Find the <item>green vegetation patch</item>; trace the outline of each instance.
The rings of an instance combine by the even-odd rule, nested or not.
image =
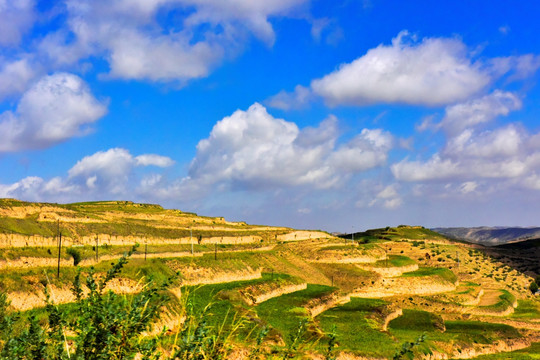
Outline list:
[[[396,267],[400,267],[417,264],[416,263],[413,259],[412,259],[406,256],[400,255],[389,255],[387,260],[380,260],[375,263],[376,268],[377,267],[384,267],[389,266]]]
[[[443,333],[441,326],[443,320],[436,315],[424,311],[410,310],[405,310],[402,316],[390,322],[389,327],[391,334],[402,341],[412,342],[423,334],[426,334],[426,342],[419,347],[418,351],[425,354],[429,353],[433,350],[438,350],[438,343],[454,344],[454,348],[474,346],[474,344],[491,344],[498,340],[515,339],[521,337],[520,333],[513,327],[508,325],[477,321],[447,321],[443,323],[446,329]]]
[[[477,343],[490,344],[499,339],[511,339],[520,338],[521,336],[518,330],[509,325],[492,323],[481,321],[446,321],[446,334],[450,337],[454,337],[456,340],[471,344],[472,343]]]
[[[445,331],[445,325],[443,320],[440,316],[430,312],[418,310],[403,309],[403,314],[389,323],[389,327],[393,330],[411,330],[428,332],[441,331]]]
[[[262,320],[280,333],[281,337],[285,340],[289,338],[293,331],[298,328],[299,323],[304,319],[308,317],[308,314],[304,307],[310,300],[327,297],[337,290],[336,288],[323,285],[308,284],[306,289],[270,299],[256,306],[255,310],[261,320]]]
[[[330,309],[319,315],[316,319],[321,329],[326,333],[331,332],[334,325],[336,328],[337,337],[336,339],[340,349],[348,349],[360,354],[369,356],[391,358],[395,351],[399,345],[388,334],[381,331],[382,319],[380,315],[385,312],[385,308],[390,304],[386,301],[375,299],[351,298],[350,302]]]
[[[518,300],[518,305],[511,317],[519,319],[540,319],[540,305],[538,301],[534,300],[527,300]]]
[[[433,276],[437,276],[446,281],[453,283],[457,282],[457,277],[451,270],[444,268],[421,267],[417,270],[411,272],[407,272],[402,274],[403,277],[414,277]]]
[[[484,355],[476,357],[475,359],[480,360],[505,360],[509,359],[518,360],[523,360],[540,359],[540,342],[535,342],[537,343],[532,343],[530,347],[510,352],[501,353],[497,354]]]

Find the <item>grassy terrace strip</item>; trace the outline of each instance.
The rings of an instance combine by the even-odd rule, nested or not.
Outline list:
[[[56,259],[58,255],[58,247],[43,247],[29,246],[27,247],[4,248],[0,253],[0,260],[13,260],[25,257],[50,258]],[[218,252],[235,251],[247,251],[259,249],[268,245],[263,243],[241,244],[197,244],[194,238],[193,249],[194,253],[209,252],[214,252],[217,248]],[[136,254],[142,254],[146,253],[151,254],[171,253],[180,252],[190,253],[192,249],[192,244],[155,244],[147,245],[145,250],[145,245],[141,243]],[[98,246],[98,256],[120,256],[131,248],[131,245],[117,246],[103,244]],[[85,246],[73,246],[80,254],[82,259],[94,259],[96,255],[96,247],[87,245]],[[61,259],[69,259],[72,257],[66,251],[67,247],[62,247]]]
[[[316,321],[321,329],[326,333],[330,333],[335,324],[337,332],[337,341],[341,348],[350,350],[351,352],[368,356],[391,358],[395,351],[400,345],[386,333],[380,331],[382,324],[382,318],[378,314],[382,313],[384,308],[390,304],[386,301],[375,299],[351,298],[350,302],[330,309],[316,317]]]
[[[540,319],[540,304],[531,300],[518,300],[518,305],[511,317],[517,319]]]
[[[404,266],[413,265],[417,262],[413,260],[406,256],[400,255],[389,255],[387,260],[380,260],[375,263],[376,268],[377,267],[400,267]]]
[[[509,359],[518,360],[523,360],[540,359],[540,342],[532,343],[530,347],[506,353],[494,354],[486,355],[482,355],[475,358],[477,360],[505,360]]]
[[[308,313],[304,307],[311,299],[322,298],[331,294],[337,290],[335,287],[322,285],[308,284],[307,289],[273,298],[262,303],[256,306],[255,310],[259,318],[274,329],[274,335],[276,334],[286,341],[299,325],[302,319],[309,317]]]
[[[283,230],[267,230],[263,231],[244,226],[229,226],[221,224],[219,229],[202,229],[196,228],[190,232],[190,228],[171,228],[159,227],[152,223],[140,220],[133,221],[99,223],[95,222],[75,223],[70,222],[69,224],[62,223],[61,228],[63,236],[73,237],[88,236],[99,234],[108,234],[112,236],[136,236],[140,234],[144,234],[148,237],[169,238],[169,239],[189,237],[191,233],[196,238],[200,235],[203,239],[210,237],[239,236],[264,236],[271,240],[276,235],[284,234],[288,232]],[[0,217],[0,233],[9,234],[19,234],[29,236],[37,235],[47,237],[55,237],[57,234],[57,223],[50,221],[37,221],[37,217],[31,216],[23,219],[6,217]],[[220,227],[228,227],[224,230]]]
[[[59,280],[56,276],[56,267],[31,267],[23,269],[17,269],[17,271],[7,270],[0,270],[0,291],[8,292],[11,291],[24,291],[35,292],[43,289],[43,285],[48,282],[59,287],[72,283],[77,271],[77,267],[65,267],[61,269],[61,275]],[[157,281],[163,281],[176,273],[166,264],[166,260],[157,258],[145,261],[142,259],[131,259],[124,267],[122,271],[121,277],[131,279],[137,281],[143,278],[152,278]],[[105,273],[111,264],[107,262],[103,262],[93,266],[97,273]],[[82,267],[83,273],[89,272],[90,267]]]
[[[182,287],[182,291],[188,294],[188,302],[192,305],[196,312],[202,313],[208,306],[209,315],[208,319],[210,326],[218,326],[222,324],[227,316],[227,321],[233,321],[234,317],[248,314],[250,308],[243,303],[238,296],[234,296],[234,292],[246,287],[251,286],[261,285],[266,283],[277,282],[291,277],[284,274],[275,274],[263,273],[262,278],[253,280],[241,281],[236,281],[225,283],[196,286],[186,286]]]
[[[518,339],[522,336],[515,328],[509,325],[475,321],[448,321],[444,322],[439,316],[425,311],[415,310],[404,310],[403,315],[390,322],[389,329],[391,334],[403,341],[413,341],[423,333],[427,333],[427,341],[418,349],[424,353],[434,350],[439,350],[439,343],[450,345],[454,347],[465,346],[470,346],[474,344],[492,344],[498,340]]]
[[[415,271],[409,272],[402,274],[403,277],[416,277],[433,276],[437,276],[446,281],[453,283],[457,282],[457,277],[451,270],[444,268],[440,268],[422,267]]]

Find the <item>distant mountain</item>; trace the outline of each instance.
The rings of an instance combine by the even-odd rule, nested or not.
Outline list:
[[[454,239],[490,246],[493,246],[531,239],[540,238],[540,227],[532,227],[528,228],[516,227],[473,227],[469,228],[463,227],[456,227],[452,228],[433,228],[432,230],[439,233]]]

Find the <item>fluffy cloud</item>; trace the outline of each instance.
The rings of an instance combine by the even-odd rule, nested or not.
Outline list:
[[[168,167],[173,165],[174,161],[168,157],[152,154],[145,154],[133,157],[128,150],[120,148],[115,148],[105,151],[101,151],[89,156],[85,157],[76,163],[68,172],[68,180],[73,183],[84,184],[90,189],[99,188],[113,194],[121,194],[127,191],[133,168],[137,166],[149,166]]]
[[[308,128],[301,130],[293,123],[272,117],[261,104],[254,104],[246,111],[240,110],[218,122],[207,139],[201,140],[197,147],[197,153],[189,169],[190,180],[210,184],[220,183],[245,188],[262,188],[286,186],[308,185],[318,188],[326,188],[336,185],[343,177],[382,165],[386,160],[387,152],[392,148],[392,135],[377,129],[373,130],[365,129],[356,137],[347,143],[336,148],[337,134],[337,121],[333,116],[324,121],[316,128]]]
[[[189,25],[198,25],[202,23],[220,24],[229,26],[234,25],[240,25],[246,28],[256,36],[270,45],[274,42],[275,36],[272,26],[268,20],[270,16],[287,15],[296,10],[300,6],[309,2],[306,0],[286,0],[264,1],[238,0],[227,1],[215,0],[178,0],[183,4],[196,7],[196,11],[187,18],[185,22]]]
[[[28,59],[20,59],[10,62],[8,61],[4,63],[0,60],[0,100],[5,97],[11,95],[23,93],[27,88],[29,83],[33,80],[36,75],[36,71],[30,63]]]
[[[302,108],[306,106],[312,101],[313,95],[310,89],[302,86],[298,84],[295,88],[294,92],[290,93],[285,91],[282,91],[266,100],[265,102],[269,107],[285,110],[297,109]]]
[[[361,133],[354,138],[348,143],[342,146],[330,155],[330,162],[334,168],[349,172],[358,172],[373,168],[386,162],[388,152],[393,146],[393,138],[390,133],[377,129],[372,130],[368,129],[363,129]]]
[[[330,106],[345,105],[361,106],[382,103],[397,103],[413,105],[436,106],[452,104],[465,101],[483,91],[497,79],[507,75],[507,81],[519,80],[528,78],[540,68],[540,57],[532,54],[475,60],[463,42],[456,38],[428,38],[418,41],[406,31],[402,31],[392,41],[391,45],[380,45],[350,63],[341,64],[338,69],[318,79],[312,80],[309,88],[297,85],[293,92],[282,91],[266,100],[269,106],[286,110],[304,107],[319,96]],[[449,109],[448,117],[460,116],[459,111],[475,111],[474,106],[495,106],[491,115],[485,113],[486,118],[504,114],[504,106],[513,111],[521,106],[521,102],[514,94],[499,91],[471,103],[462,104],[453,109]]]
[[[472,180],[485,178],[498,179],[518,178],[534,171],[539,167],[538,159],[540,153],[531,151],[525,145],[528,134],[518,132],[513,124],[490,132],[476,134],[471,131],[464,132],[460,137],[451,139],[442,153],[436,153],[426,161],[412,161],[405,159],[400,162],[391,165],[391,170],[396,179],[404,181],[422,182],[427,181],[453,181]]]
[[[397,191],[397,186],[394,184],[385,187],[384,189],[377,193],[376,197],[371,201],[369,205],[372,206],[379,203],[382,206],[387,209],[395,209],[401,206],[403,201],[398,192]]]
[[[439,124],[428,126],[444,131],[446,138],[444,146],[427,160],[413,160],[405,159],[392,165],[391,170],[396,179],[411,182],[445,181],[462,183],[460,192],[464,194],[472,192],[477,188],[477,180],[484,179],[507,181],[509,185],[521,184],[521,186],[534,183],[531,176],[540,170],[540,148],[538,144],[539,134],[532,134],[516,122],[494,127],[492,123],[495,118],[508,115],[510,112],[521,108],[521,101],[515,94],[496,90],[491,94],[447,107],[443,120]],[[481,130],[488,125],[492,125],[486,130]]]
[[[144,80],[159,82],[173,82],[182,84],[191,79],[204,77],[227,56],[234,56],[252,35],[271,45],[274,41],[275,35],[268,18],[276,16],[286,16],[293,13],[309,0],[258,2],[242,0],[227,1],[171,0],[135,1],[120,1],[112,3],[104,0],[97,0],[90,3],[82,0],[69,0],[67,8],[67,26],[54,33],[48,34],[39,45],[40,52],[45,55],[54,66],[72,65],[89,56],[102,56],[108,61],[110,68],[108,76],[116,78]],[[178,17],[174,24],[166,26],[159,21],[159,14],[180,11],[185,15]]]
[[[238,111],[218,122],[213,128],[209,138],[200,141],[197,147],[197,154],[190,167],[189,174],[191,178],[201,179],[207,182],[216,182],[227,181],[245,186],[263,187],[274,184],[286,185],[315,184],[326,186],[333,182],[331,169],[320,161],[332,147],[334,138],[328,138],[323,132],[313,129],[311,133],[300,136],[300,132],[296,124],[272,117],[261,104],[255,104],[246,111]],[[335,133],[335,120],[331,120],[322,126],[326,128],[325,134]]]
[[[158,184],[161,179],[161,174],[149,174],[143,175],[141,180],[135,169],[141,167],[154,166],[165,167],[172,166],[173,160],[164,156],[153,154],[144,154],[134,157],[128,150],[120,148],[114,148],[106,151],[100,151],[92,155],[87,156],[77,162],[68,172],[67,176],[61,177],[55,177],[49,180],[38,177],[28,177],[12,184],[0,184],[0,197],[12,197],[37,201],[79,201],[83,199],[123,198],[128,197],[132,198],[134,194],[145,192],[146,187],[152,188]]]
[[[20,41],[25,32],[29,30],[35,20],[34,5],[34,1],[30,0],[19,0],[15,1],[7,0],[0,0],[0,18],[2,23],[2,27],[0,33],[0,45],[17,45]]]
[[[509,157],[519,155],[520,149],[526,135],[511,123],[510,125],[498,128],[492,131],[487,131],[478,133],[470,129],[465,130],[457,136],[449,139],[446,146],[443,150],[443,153],[453,158],[486,158]]]
[[[136,157],[135,160],[137,166],[147,166],[168,167],[174,165],[174,161],[168,157],[154,154],[145,154]]]
[[[72,137],[82,135],[88,131],[87,126],[101,118],[106,112],[106,107],[104,103],[99,101],[91,94],[90,90],[83,80],[74,75],[65,73],[57,73],[43,78],[28,90],[22,97],[14,113],[9,111],[0,114],[0,151],[6,152],[27,149],[35,149],[44,148],[66,140]]]
[[[312,81],[311,86],[314,92],[324,98],[329,104],[336,105],[344,104],[359,105],[384,102],[428,105],[432,106],[446,104],[466,99],[481,90],[490,83],[490,77],[478,63],[473,63],[469,57],[465,45],[457,39],[427,38],[418,43],[408,41],[408,33],[404,31],[394,38],[391,45],[379,45],[351,63],[341,65],[339,69],[319,79]]]
[[[439,126],[452,136],[460,133],[467,128],[473,127],[488,122],[501,115],[508,115],[509,112],[520,109],[522,104],[521,100],[513,93],[496,90],[491,94],[462,103],[447,107],[445,111],[445,115]]]
[[[309,11],[307,5],[310,0],[255,2],[247,0],[220,1],[214,0],[160,0],[140,1],[122,0],[113,2],[102,0],[89,1],[81,0],[67,0],[64,6],[55,7],[54,11],[40,15],[43,23],[54,19],[54,24],[49,32],[30,42],[23,48],[19,46],[21,39],[31,28],[36,20],[38,13],[33,0],[8,1],[0,0],[0,22],[2,26],[0,33],[0,46],[14,47],[0,56],[0,98],[23,93],[32,81],[45,74],[57,71],[82,71],[89,66],[88,59],[99,58],[108,63],[109,69],[102,77],[139,80],[172,84],[176,86],[184,86],[189,80],[205,77],[226,58],[232,58],[241,52],[253,36],[271,46],[276,38],[270,19],[275,17],[294,16],[300,17]],[[170,15],[173,21],[162,21],[164,15]]]
[[[540,56],[531,54],[525,54],[527,55],[516,56],[500,57],[489,60],[490,69],[494,76],[499,76],[510,72],[509,80],[520,80],[528,78],[536,72],[540,67]]]

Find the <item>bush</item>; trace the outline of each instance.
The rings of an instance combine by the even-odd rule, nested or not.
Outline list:
[[[33,313],[25,319],[17,312],[9,315],[6,310],[8,304],[5,295],[0,296],[1,335],[0,350],[0,359],[95,359],[132,358],[138,353],[148,360],[156,352],[157,342],[142,338],[142,332],[149,330],[153,320],[158,317],[160,308],[164,303],[165,299],[160,290],[168,285],[156,286],[151,282],[139,293],[130,298],[104,290],[108,282],[117,276],[136,247],[125,255],[98,281],[92,268],[84,281],[89,293],[85,295],[81,284],[81,269],[79,268],[74,280],[72,290],[76,298],[73,311],[76,316],[71,316],[66,310],[62,311],[52,302],[46,288],[46,319],[39,321]],[[78,258],[78,251],[71,251],[74,261]],[[65,338],[69,332],[70,342]]]
[[[19,312],[10,312],[6,294],[0,293],[0,360],[17,359],[39,360],[43,359],[60,360],[72,359],[77,360],[124,359],[156,360],[189,359],[197,360],[208,359],[225,359],[231,351],[230,342],[231,338],[243,325],[243,319],[233,321],[228,331],[223,331],[223,325],[219,328],[212,327],[207,324],[209,305],[202,312],[194,309],[193,303],[188,302],[189,296],[183,293],[178,314],[185,319],[169,348],[170,353],[166,357],[160,350],[160,342],[165,339],[165,329],[157,336],[147,336],[169,298],[165,290],[170,286],[178,274],[168,279],[162,284],[157,284],[150,279],[139,294],[131,295],[122,295],[104,290],[108,283],[118,275],[136,248],[135,245],[130,251],[118,260],[104,276],[97,276],[92,267],[82,282],[80,267],[73,282],[72,289],[76,299],[75,303],[67,307],[59,307],[52,302],[47,289],[45,289],[46,299],[45,318],[38,318],[33,311],[24,316]],[[83,281],[86,287],[83,291]]]
[[[72,256],[73,260],[73,265],[76,266],[80,263],[81,259],[81,253],[75,248],[71,247],[66,249],[66,251],[68,255]]]
[[[538,284],[534,281],[529,285],[529,289],[533,295],[534,294],[539,290],[539,288]]]

